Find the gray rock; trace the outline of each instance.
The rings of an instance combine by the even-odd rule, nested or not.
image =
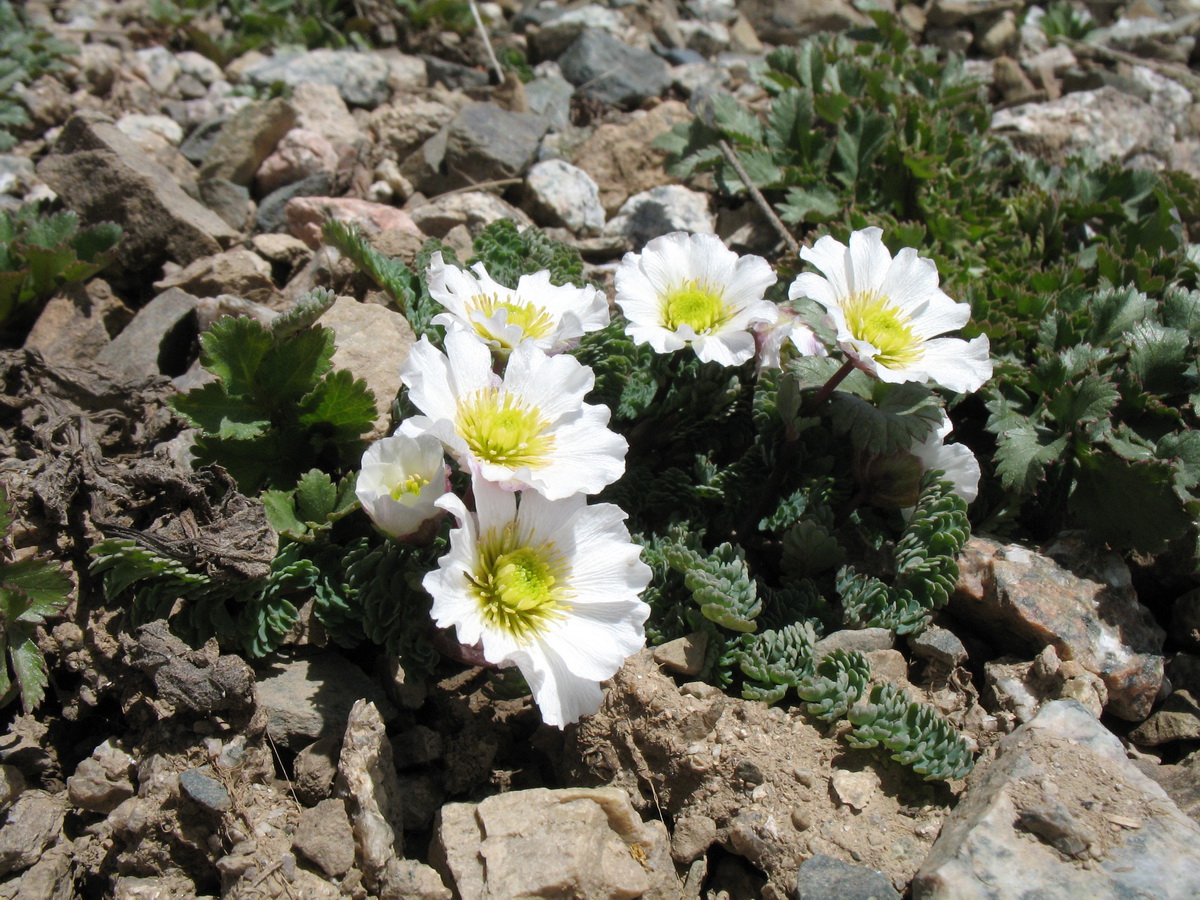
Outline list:
[[[31,189],[36,181],[36,173],[33,161],[27,158],[8,154],[0,154],[0,193],[22,196]]]
[[[273,233],[285,230],[287,226],[286,208],[289,201],[298,197],[325,196],[329,194],[332,188],[332,182],[328,173],[322,172],[277,189],[262,199],[255,214],[255,230],[265,233]]]
[[[1012,897],[1035,896],[1042,900],[1125,900],[1132,897],[1180,900],[1200,895],[1200,827],[1180,811],[1161,788],[1128,760],[1120,741],[1080,705],[1070,700],[1047,703],[1035,719],[1001,740],[995,760],[979,765],[968,781],[966,792],[946,821],[939,836],[912,883],[913,900],[1007,900]],[[1062,846],[1087,856],[1087,866],[1063,855]]]
[[[93,812],[107,814],[136,792],[133,783],[134,761],[126,752],[114,746],[109,739],[95,749],[92,755],[79,763],[74,774],[67,781],[68,796],[72,805]]]
[[[232,807],[232,798],[223,784],[211,775],[211,769],[205,767],[185,770],[179,774],[179,785],[183,792],[195,802],[211,812],[218,813],[226,811]]]
[[[137,629],[136,642],[130,640],[127,652],[132,665],[152,678],[154,687],[153,698],[165,715],[184,711],[207,715],[214,713],[246,713],[252,708],[254,700],[254,685],[253,672],[241,658],[233,654],[220,654],[214,639],[198,651],[189,647],[171,633],[165,620],[157,620]]]
[[[949,605],[955,615],[976,622],[1007,652],[1029,656],[1052,644],[1061,659],[1069,659],[1101,678],[1108,690],[1108,712],[1132,721],[1142,721],[1149,713],[1163,678],[1163,633],[1148,610],[1138,602],[1127,566],[1113,553],[1089,553],[1071,540],[1062,539],[1044,555],[1018,545],[1008,545],[978,536],[972,538],[960,556],[960,578]],[[1070,564],[1064,566],[1050,556],[1061,557]]]
[[[415,340],[415,335],[405,318],[399,313],[377,304],[363,303],[348,297],[339,297],[322,318],[322,324],[334,329],[336,336],[336,348],[333,359],[335,369],[348,369],[355,377],[365,380],[375,397],[376,417],[374,427],[363,437],[371,441],[392,432],[391,406],[402,385],[399,370]]]
[[[451,90],[467,90],[487,87],[490,82],[490,78],[487,72],[447,60],[432,56],[425,56],[426,78],[429,84],[434,85],[440,84]]]
[[[535,158],[540,141],[546,130],[545,122],[533,114],[510,112],[492,102],[471,103],[458,113],[449,125],[444,161],[448,172],[463,179],[465,184],[518,177],[524,173]]]
[[[22,794],[9,809],[4,823],[0,830],[0,876],[24,870],[35,864],[45,849],[61,836],[65,810],[65,798],[63,794],[53,795],[41,790],[28,790]]]
[[[540,76],[525,85],[526,100],[531,112],[541,118],[551,132],[563,132],[569,127],[571,102],[575,89],[572,84],[560,76]]]
[[[330,878],[337,878],[349,871],[355,860],[355,845],[354,836],[344,802],[340,799],[325,799],[313,808],[302,810],[293,843],[293,849],[315,864]]]
[[[605,225],[604,234],[623,237],[635,248],[639,249],[653,238],[672,232],[713,233],[715,229],[715,218],[708,210],[708,194],[689,189],[681,185],[663,185],[632,196],[622,205],[616,216]]]
[[[604,227],[605,217],[596,182],[583,170],[561,160],[548,160],[534,165],[526,177],[527,205],[535,220],[541,225],[564,227],[579,235],[595,235]]]
[[[687,815],[675,820],[671,841],[671,855],[676,864],[689,865],[706,853],[708,849],[717,839],[717,826],[713,819],[704,815]]]
[[[154,284],[155,289],[161,291],[178,288],[196,298],[215,297],[221,294],[231,294],[256,303],[267,303],[277,293],[271,278],[271,266],[264,258],[244,247],[235,248],[197,261]]]
[[[200,182],[197,187],[202,202],[232,228],[242,232],[246,231],[256,209],[248,188],[224,178],[217,177]]]
[[[142,77],[159,95],[169,95],[175,81],[181,73],[182,67],[175,53],[164,47],[159,46],[135,51],[134,72]]]
[[[296,109],[284,98],[277,97],[267,101],[256,102],[244,107],[225,123],[205,157],[200,170],[201,181],[219,178],[249,187],[262,161],[268,157],[285,134],[295,126]]]
[[[529,46],[535,59],[544,60],[557,59],[585,31],[590,29],[608,33],[619,38],[628,26],[624,18],[617,10],[593,4],[573,9],[555,11],[536,28],[528,32]]]
[[[345,800],[352,826],[357,850],[357,859],[367,888],[381,896],[390,896],[395,882],[400,878],[398,868],[403,852],[403,803],[397,780],[391,745],[386,735],[384,721],[374,703],[358,699],[349,714],[339,763],[336,787],[338,796]]]
[[[1123,159],[1139,153],[1150,153],[1161,159],[1169,159],[1175,135],[1175,126],[1167,117],[1146,102],[1112,87],[1103,87],[1095,90],[1077,91],[1052,101],[1019,106],[996,111],[992,119],[992,130],[1005,136],[1018,148],[1060,164],[1070,155],[1085,151],[1093,152],[1102,159]]]
[[[961,640],[952,632],[939,626],[930,626],[922,632],[908,639],[908,643],[913,655],[938,665],[952,668],[964,664],[968,656],[967,651]]]
[[[126,379],[145,378],[165,374],[173,376],[182,373],[187,367],[186,357],[197,334],[195,314],[197,298],[178,288],[173,288],[162,293],[136,313],[129,325],[97,353],[96,361],[111,368]]]
[[[180,145],[179,149],[183,156],[196,165],[200,165],[211,151],[228,119],[222,118],[208,120],[195,127],[185,138]]]
[[[118,220],[123,228],[123,238],[117,248],[117,261],[130,272],[155,268],[166,257],[184,265],[198,258],[218,252],[239,237],[223,220],[188,196],[165,168],[158,164],[109,121],[81,113],[69,119],[55,144],[54,152],[42,159],[37,168],[39,176],[86,221]]]
[[[279,54],[245,70],[242,78],[257,87],[268,88],[278,82],[293,88],[305,83],[327,84],[336,87],[342,98],[348,105],[373,108],[387,102],[390,98],[389,69],[387,62],[378,54],[349,50],[318,49],[304,52]]]
[[[831,633],[816,643],[813,654],[819,660],[834,650],[856,651],[865,654],[873,651],[893,649],[895,642],[895,636],[888,628],[865,628],[861,629],[844,629]]]
[[[396,712],[379,687],[351,662],[338,653],[325,653],[309,658],[276,662],[260,670],[256,693],[259,706],[266,712],[271,739],[296,751],[327,734],[343,733],[351,709],[361,697],[373,701],[388,721],[395,716]]]
[[[444,238],[454,227],[463,226],[473,235],[491,223],[501,219],[510,219],[521,228],[534,224],[527,215],[494,194],[479,192],[461,192],[440,197],[419,206],[410,207],[408,211],[413,221],[422,232],[433,237]]]
[[[817,853],[802,864],[797,875],[795,894],[796,900],[900,900],[900,894],[896,892],[888,878],[878,871],[850,864],[839,859]]]
[[[685,21],[679,21],[678,26],[682,34],[686,47],[706,58],[711,59],[729,48],[731,40],[729,30],[723,23],[710,21]]]
[[[749,20],[759,38],[772,44],[794,44],[811,35],[827,32],[841,32],[851,28],[869,25],[871,21],[850,3],[843,0],[752,0],[738,4],[739,11]]]
[[[404,802],[402,811],[404,831],[428,831],[431,827],[435,816],[446,800],[446,792],[440,776],[437,772],[428,770],[409,773],[398,773],[397,779]]]
[[[316,804],[330,795],[337,772],[337,759],[340,752],[341,740],[337,735],[328,735],[312,743],[298,753],[293,765],[294,787],[301,802],[311,806]]]
[[[622,790],[612,788],[516,791],[487,798],[479,804],[452,803],[442,808],[436,820],[429,861],[462,900],[481,900],[486,897],[539,897],[562,896],[597,898],[678,896],[678,884],[666,848],[665,833],[643,825]],[[634,860],[629,845],[637,843],[648,849],[646,868]],[[649,893],[664,883],[663,874],[672,880],[675,895]],[[649,863],[665,858],[669,875]]]
[[[585,94],[607,104],[625,107],[636,107],[648,98],[658,96],[666,89],[670,82],[667,64],[652,53],[631,47],[606,32],[593,30],[583,32],[559,59],[563,76]]]
[[[18,796],[25,790],[26,784],[25,779],[20,770],[13,765],[3,764],[0,767],[0,811],[7,810]]]

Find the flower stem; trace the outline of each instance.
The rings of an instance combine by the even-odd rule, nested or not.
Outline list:
[[[813,411],[823,403],[843,380],[854,370],[854,364],[852,360],[847,360],[804,406],[809,411]]]

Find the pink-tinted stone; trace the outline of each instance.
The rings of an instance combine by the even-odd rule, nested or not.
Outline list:
[[[339,159],[337,151],[327,138],[313,131],[295,127],[284,136],[271,154],[263,161],[256,174],[258,190],[264,195],[278,188],[322,172],[332,174],[337,168]]]
[[[289,232],[314,249],[320,248],[322,241],[321,230],[324,222],[329,219],[355,223],[366,232],[372,233],[399,230],[418,235],[423,235],[408,213],[395,207],[354,198],[312,197],[298,197],[287,202],[286,215]]]
[[[1085,670],[1099,676],[1109,691],[1107,710],[1121,718],[1139,722],[1149,714],[1164,677],[1163,634],[1149,611],[1139,603],[1126,566],[1116,554],[1092,551],[1070,539],[1060,540],[1047,549],[1048,556],[1017,544],[1006,544],[978,536],[971,539],[959,558],[960,576],[951,601],[951,612],[984,632],[1005,652],[1032,655],[1051,644],[1062,659],[1075,661]]]

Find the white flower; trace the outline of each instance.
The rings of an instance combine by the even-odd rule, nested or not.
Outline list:
[[[657,353],[668,353],[690,345],[702,361],[735,366],[753,357],[756,343],[748,330],[755,323],[775,321],[779,314],[776,305],[763,299],[765,291],[777,280],[768,262],[757,256],[738,257],[716,235],[675,232],[651,240],[640,254],[626,253],[615,275],[616,301],[630,322],[626,330],[636,343],[649,343]]]
[[[529,487],[554,500],[579,492],[594,494],[623,475],[627,441],[608,429],[609,408],[582,402],[595,383],[591,369],[569,355],[547,356],[530,341],[521,342],[511,353],[502,379],[493,373],[490,348],[468,331],[451,332],[446,335],[446,355],[437,350],[425,337],[413,347],[400,371],[410,399],[425,414],[402,421],[398,432],[412,436],[427,432],[438,438],[462,467],[513,491]]]
[[[639,559],[640,548],[630,541],[622,510],[611,504],[587,505],[582,494],[552,501],[532,492],[515,494],[476,479],[473,484],[477,513],[470,513],[458,496],[446,495],[438,504],[455,515],[460,527],[450,532],[451,549],[422,583],[433,599],[432,615],[439,627],[455,627],[458,640],[465,645],[481,644],[484,658],[493,664],[516,664],[528,682],[546,723],[560,727],[598,710],[602,697],[599,682],[614,675],[626,658],[642,648],[649,607],[637,598],[650,581],[651,569]]]
[[[442,511],[434,504],[448,489],[448,472],[441,444],[434,436],[425,435],[414,438],[395,434],[375,442],[365,451],[356,487],[356,494],[366,512],[378,528],[395,539],[402,540],[412,538],[424,530],[422,526],[441,517]]]
[[[920,460],[923,470],[939,469],[945,472],[946,478],[953,486],[954,491],[968,504],[977,498],[981,471],[978,461],[969,448],[962,444],[945,444],[945,439],[953,429],[953,425],[943,411],[941,423],[924,441],[913,445],[910,452]]]
[[[440,252],[432,255],[427,275],[430,295],[448,310],[432,318],[432,322],[452,330],[471,330],[504,356],[526,338],[547,353],[556,353],[575,346],[584,333],[604,328],[610,321],[608,305],[604,293],[591,286],[553,285],[547,270],[521,276],[515,290],[500,285],[488,275],[482,262],[474,264],[474,274],[445,263]]]
[[[963,327],[970,317],[969,304],[956,302],[940,290],[935,262],[904,247],[894,259],[881,240],[881,229],[871,227],[851,234],[848,248],[830,236],[821,237],[812,248],[802,249],[801,256],[824,273],[824,277],[810,272],[798,276],[789,289],[789,298],[809,297],[823,306],[832,318],[840,345],[857,366],[882,381],[892,383],[933,381],[948,389],[965,393],[978,389],[993,374],[987,336],[967,340],[934,337]]]

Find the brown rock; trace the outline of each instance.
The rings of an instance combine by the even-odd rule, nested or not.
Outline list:
[[[778,2],[771,0],[752,0],[738,4],[738,9],[752,24],[759,38],[770,43],[781,44],[793,44],[810,35],[827,32],[840,32],[851,28],[869,25],[870,20],[845,0],[785,0]]]
[[[608,216],[613,216],[630,196],[676,180],[664,171],[666,152],[652,147],[652,142],[678,123],[690,121],[692,117],[684,103],[668,100],[646,113],[634,113],[626,123],[601,125],[595,132],[575,153],[572,163],[590,174],[599,187],[601,202]]]
[[[1108,712],[1138,722],[1148,716],[1162,681],[1164,661],[1161,654],[1164,635],[1149,612],[1137,600],[1126,566],[1115,554],[1090,555],[1075,552],[1070,569],[1044,555],[1018,545],[1006,545],[988,538],[972,537],[960,557],[960,577],[951,601],[953,613],[978,623],[1006,651],[1019,654],[1040,652],[1046,645],[1054,646],[1060,658],[1070,659],[1102,679],[1108,691]],[[1064,554],[1073,549],[1062,542],[1050,549]]]
[[[95,358],[100,364],[110,367],[126,379],[146,378],[162,374],[175,375],[180,374],[187,369],[187,356],[196,335],[196,312],[197,298],[178,288],[172,288],[160,294],[138,312],[126,328],[99,351]]]
[[[178,287],[195,297],[214,297],[220,294],[232,294],[252,302],[268,304],[277,293],[271,278],[271,265],[256,253],[244,247],[237,247],[222,253],[197,260],[179,271],[154,284],[155,288],[160,291]]]
[[[312,808],[302,811],[293,842],[294,849],[319,867],[328,877],[335,878],[344,875],[353,865],[355,858],[354,836],[344,803],[341,799],[325,799]]]
[[[47,302],[26,339],[24,348],[37,350],[50,364],[75,364],[92,361],[115,334],[128,324],[134,314],[112,291],[108,283],[100,279],[94,279],[84,284],[67,284]]]
[[[158,266],[165,257],[185,265],[201,257],[214,254],[240,237],[222,219],[187,195],[168,171],[156,163],[111,122],[96,115],[77,114],[67,122],[52,153],[38,164],[38,175],[88,222],[111,220],[121,223],[124,237],[117,247],[117,263],[131,271],[140,271]]]
[[[1185,690],[1177,690],[1170,695],[1159,709],[1129,735],[1130,741],[1147,746],[1156,746],[1175,741],[1200,739],[1200,706],[1193,695]]]
[[[26,869],[36,863],[46,848],[61,835],[65,809],[64,795],[53,795],[41,790],[29,790],[24,793],[8,811],[7,818],[0,830],[0,876]]]
[[[667,669],[678,674],[695,676],[702,670],[708,646],[708,634],[699,632],[661,645],[654,649],[653,654],[655,662]]]
[[[337,759],[340,749],[341,739],[334,735],[328,735],[307,746],[297,754],[294,765],[294,787],[301,802],[314,805],[329,796],[337,773]]]
[[[500,219],[511,219],[520,227],[534,224],[525,213],[495,195],[482,192],[468,191],[443,196],[408,209],[413,221],[424,234],[444,240],[455,227],[464,226],[471,235],[476,234],[485,227]]]
[[[294,128],[281,139],[273,152],[264,160],[257,171],[256,182],[260,194],[265,195],[279,188],[319,173],[324,173],[332,177],[338,166],[339,157],[336,149],[328,139],[319,133],[300,128]]]
[[[249,186],[256,172],[282,138],[295,124],[296,110],[287,100],[277,97],[270,100],[249,104],[238,111],[223,127],[212,147],[206,155],[200,173],[201,180],[219,178],[244,186]]]
[[[322,246],[321,228],[327,219],[352,222],[364,231],[375,232],[397,229],[417,234],[421,232],[407,212],[391,206],[348,197],[297,197],[287,202],[286,215],[289,232],[315,250]]]

